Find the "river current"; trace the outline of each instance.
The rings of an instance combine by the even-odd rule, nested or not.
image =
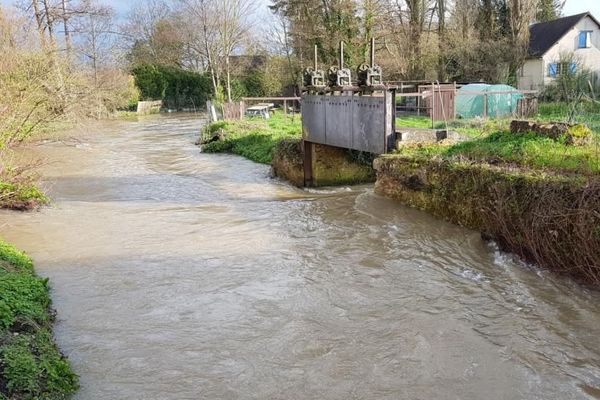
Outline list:
[[[160,115],[133,121],[108,121],[74,131],[71,135],[27,146],[22,155],[45,160],[43,179],[54,204],[34,213],[0,212],[0,236],[31,254],[41,275],[51,278],[53,305],[57,309],[56,338],[81,379],[80,399],[600,399],[600,294],[518,262],[480,239],[480,234],[447,223],[374,194],[371,185],[303,191],[269,177],[269,168],[236,156],[204,154],[193,143],[205,121],[199,115]]]

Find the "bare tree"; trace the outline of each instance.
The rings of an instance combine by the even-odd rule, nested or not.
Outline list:
[[[216,6],[216,2],[212,0],[179,0],[182,10],[182,14],[191,16],[191,20],[187,20],[186,29],[189,40],[189,48],[193,50],[198,56],[204,60],[211,75],[213,90],[217,93],[220,82],[221,72],[220,59],[223,52],[221,46],[218,28],[219,20],[217,17],[218,10]]]
[[[274,23],[270,24],[265,32],[265,36],[268,38],[266,45],[272,53],[284,56],[287,62],[287,70],[290,75],[289,82],[295,82],[297,85],[301,70],[298,67],[298,63],[295,62],[294,50],[292,44],[291,28],[289,20],[280,12],[276,12],[274,16]]]
[[[508,0],[508,7],[510,19],[511,35],[511,39],[514,51],[515,58],[511,65],[512,73],[515,74],[518,68],[522,63],[526,55],[529,39],[529,26],[535,19],[539,4],[539,0]]]
[[[115,11],[110,7],[98,3],[97,0],[84,0],[82,5],[86,12],[81,18],[78,18],[75,24],[74,31],[78,36],[78,51],[89,61],[93,74],[94,83],[97,88],[99,82],[99,70],[104,63],[108,62],[111,55],[112,45],[115,39],[113,30],[113,26],[115,15]]]
[[[250,18],[254,11],[254,2],[250,0],[222,0],[217,2],[217,29],[225,63],[226,87],[227,97],[228,101],[232,101],[231,80],[231,57],[234,53],[238,49],[244,38],[249,32],[252,26],[252,23]]]
[[[127,16],[127,22],[123,25],[121,30],[124,37],[128,39],[129,46],[132,47],[137,43],[141,43],[145,45],[154,59],[158,58],[157,50],[153,46],[153,39],[160,21],[168,20],[172,14],[172,9],[166,1],[162,0],[139,0],[133,4],[131,10]]]

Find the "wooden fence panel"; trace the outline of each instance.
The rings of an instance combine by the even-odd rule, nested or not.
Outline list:
[[[223,120],[239,120],[243,119],[245,111],[245,106],[243,101],[238,102],[229,102],[223,104]]]
[[[524,97],[518,101],[517,110],[517,116],[519,117],[526,118],[531,117],[537,114],[539,109],[539,106],[537,97]]]

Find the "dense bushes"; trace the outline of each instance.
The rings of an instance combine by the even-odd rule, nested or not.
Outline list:
[[[78,379],[71,369],[69,363],[60,353],[53,340],[51,328],[53,317],[50,308],[48,281],[35,275],[31,259],[13,247],[0,240],[0,398],[21,399],[66,399],[78,389]]]
[[[206,75],[180,69],[175,67],[158,65],[151,65],[147,64],[134,67],[132,71],[137,85],[141,93],[141,100],[163,100],[166,107],[175,109],[203,107],[212,94],[211,83],[210,77]]]

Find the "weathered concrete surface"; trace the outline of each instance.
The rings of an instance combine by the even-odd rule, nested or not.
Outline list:
[[[157,101],[142,101],[138,102],[137,109],[137,113],[141,115],[143,115],[159,113],[163,103],[161,99]]]
[[[277,145],[272,164],[272,169],[273,175],[288,181],[295,186],[302,187],[304,183],[303,154],[303,146],[301,140],[284,140]]]
[[[385,154],[393,144],[393,98],[387,91],[384,96],[371,96],[345,95],[337,96],[315,95],[304,95],[302,103],[303,138],[310,142],[379,154]]]
[[[312,157],[313,163],[313,186],[317,187],[355,184],[375,181],[375,171],[370,163],[358,160],[349,150],[331,146],[314,144]],[[287,140],[280,143],[276,150],[272,166],[273,174],[300,187],[304,186],[304,147],[301,140]]]
[[[410,128],[409,128],[397,128],[396,135],[396,149],[404,145],[421,144],[431,144],[446,141],[457,142],[467,140],[464,136],[459,134],[458,132],[441,129]]]

